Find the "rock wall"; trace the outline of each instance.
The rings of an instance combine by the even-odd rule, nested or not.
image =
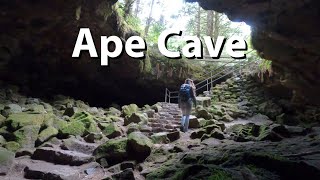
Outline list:
[[[29,0],[25,1],[19,0],[5,0],[0,2],[0,22],[1,26],[0,35],[0,85],[14,84],[20,87],[21,92],[31,96],[44,97],[48,97],[57,94],[63,94],[87,101],[98,106],[106,106],[114,102],[121,104],[127,104],[133,102],[140,104],[144,104],[163,100],[163,96],[164,88],[168,85],[176,84],[180,79],[174,78],[175,82],[166,84],[166,81],[161,81],[154,78],[149,81],[143,80],[148,77],[151,70],[151,65],[149,57],[143,60],[132,59],[125,53],[118,59],[110,59],[110,67],[101,67],[99,59],[91,58],[87,52],[82,53],[80,58],[76,59],[71,57],[78,33],[81,27],[86,27],[90,28],[98,53],[100,52],[100,36],[106,35],[107,36],[113,35],[121,37],[124,42],[128,37],[138,34],[130,29],[122,17],[118,15],[116,0],[108,1],[99,0],[85,1],[76,0],[66,1],[61,0],[53,1],[49,1]],[[167,71],[159,78],[166,78]]]
[[[280,0],[269,1],[265,0],[255,0],[257,1],[247,0],[236,1],[230,0],[187,0],[190,2],[198,1],[203,8],[226,13],[231,21],[244,21],[252,27],[252,42],[255,49],[257,49],[261,57],[272,60],[274,68],[278,75],[274,82],[280,84],[295,90],[299,94],[305,96],[310,102],[319,104],[320,97],[317,92],[320,90],[320,82],[318,79],[320,76],[320,55],[319,51],[320,43],[320,32],[318,31],[320,14],[319,12],[320,2],[316,0],[301,1],[297,0],[292,1]]]

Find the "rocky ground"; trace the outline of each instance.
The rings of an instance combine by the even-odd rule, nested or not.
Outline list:
[[[320,133],[319,120],[320,108],[312,106],[299,107],[292,105],[288,100],[272,98],[266,91],[249,78],[240,78],[234,77],[212,88],[210,92],[205,92],[203,97],[198,97],[198,105],[193,112],[190,123],[190,129],[186,134],[179,131],[180,120],[181,116],[177,104],[159,103],[151,106],[147,105],[140,108],[134,104],[119,107],[101,108],[91,107],[84,102],[60,95],[51,100],[45,100],[27,97],[19,94],[19,89],[14,86],[1,87],[0,92],[0,145],[0,171],[1,179],[130,179],[281,179],[318,179],[320,175]]]

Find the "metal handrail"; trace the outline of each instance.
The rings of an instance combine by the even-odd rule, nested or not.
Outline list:
[[[234,66],[223,69],[223,70],[212,75],[213,71],[219,70],[220,69],[230,63],[235,62],[235,60],[228,62],[212,71],[210,73],[210,77],[196,84],[196,86],[199,86],[201,83],[206,82],[205,84],[200,87],[196,88],[196,92],[197,91],[205,87],[207,87],[207,90],[208,92],[210,83],[212,88],[213,83],[230,74],[236,71],[241,70],[241,67],[246,66],[252,63],[257,62],[255,61],[249,61],[247,58],[246,60],[240,61],[238,59],[238,61]],[[178,99],[179,97],[179,95],[174,95],[179,93],[179,91],[172,91],[172,92],[168,89],[166,87],[165,96],[165,102],[167,102],[171,103],[171,99]],[[220,75],[222,73],[226,72],[226,71],[228,72],[222,75],[223,76],[217,76]],[[205,73],[207,74],[205,75],[209,74],[209,73]]]

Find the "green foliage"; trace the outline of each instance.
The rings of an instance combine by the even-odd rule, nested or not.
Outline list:
[[[124,17],[125,17],[124,7],[124,3],[120,2],[119,1],[116,5],[116,10],[120,16],[122,23],[124,23],[127,27],[128,28],[133,30],[141,34],[143,30],[143,28],[141,20],[137,17],[131,15],[127,15],[125,19]]]
[[[146,41],[152,46],[156,44],[157,44],[158,40],[158,39],[160,35],[166,28],[164,25],[159,22],[155,22],[157,23],[153,23],[150,29],[147,38],[146,36]]]

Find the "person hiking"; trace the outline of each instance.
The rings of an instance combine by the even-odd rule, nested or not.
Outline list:
[[[189,121],[191,111],[192,107],[192,101],[194,105],[196,108],[196,88],[194,84],[192,79],[186,79],[184,84],[182,84],[180,88],[179,95],[178,105],[182,112],[181,125],[181,131],[186,132],[188,131]]]

